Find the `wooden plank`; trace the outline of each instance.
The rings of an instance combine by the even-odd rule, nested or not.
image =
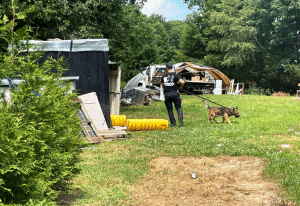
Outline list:
[[[126,140],[126,132],[124,131],[104,130],[106,131],[97,132],[98,137],[89,137],[84,139],[89,142],[94,144],[101,143],[107,141],[124,140]]]
[[[110,111],[112,115],[119,115],[120,105],[120,92],[121,72],[121,68],[122,67],[118,66],[117,71],[111,71],[111,75],[109,75],[109,79],[110,85],[109,83],[110,100],[111,106]]]
[[[86,141],[90,143],[95,144],[104,142],[104,139],[101,137],[89,137],[84,139],[86,140]]]
[[[106,122],[101,108],[96,94],[97,93],[94,92],[79,96],[78,97],[81,101],[81,107],[87,117],[90,121],[92,126],[95,131],[100,130],[108,130],[108,127]]]
[[[243,95],[245,90],[244,89],[244,83],[242,83],[242,92],[241,92]]]
[[[239,83],[236,84],[235,94],[238,95],[240,91],[239,90]]]
[[[234,79],[232,79],[230,85],[230,89],[228,93],[232,93],[233,91],[234,83]]]
[[[115,131],[126,131],[127,129],[127,127],[115,126],[113,127]]]
[[[110,134],[119,133],[126,134],[126,132],[121,130],[101,130],[96,132],[100,133],[98,134],[107,133],[105,134]]]
[[[126,132],[121,130],[106,130],[102,131],[97,131],[97,134],[98,136],[103,138],[104,140],[109,139],[113,140],[122,139],[126,139]]]

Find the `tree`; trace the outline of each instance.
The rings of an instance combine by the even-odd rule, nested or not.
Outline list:
[[[258,35],[258,39],[266,50],[263,54],[264,73],[262,74],[261,81],[261,85],[271,88],[276,91],[282,90],[293,93],[300,78],[299,73],[300,68],[299,63],[299,21],[300,23],[299,5],[294,0],[282,1],[268,0],[270,1],[256,1],[253,5],[255,12],[256,10],[255,16],[257,20],[255,21],[256,27],[259,31]]]
[[[123,21],[124,30],[117,39],[120,40],[114,43],[118,44],[122,42],[122,47],[125,49],[120,49],[114,50],[114,54],[122,63],[122,67],[124,72],[122,72],[122,79],[126,81],[128,80],[138,73],[142,67],[148,66],[150,64],[157,61],[158,51],[155,39],[154,29],[151,24],[147,23],[147,17],[139,12],[139,7],[135,6],[127,6],[124,8],[125,12],[125,17]]]
[[[187,16],[187,21],[184,27],[184,29],[180,39],[179,47],[185,56],[186,56],[193,59],[203,59],[205,52],[206,43],[206,39],[203,35],[203,33],[202,28],[197,25],[194,20],[193,16],[189,16],[188,18]]]
[[[182,35],[184,29],[185,23],[184,21],[178,21],[180,20],[174,21],[175,20],[166,22],[165,28],[170,37],[170,42],[171,46],[172,46],[177,50],[179,49],[179,45],[180,39]]]
[[[127,5],[137,5],[142,6],[146,0],[74,0],[70,1],[66,0],[43,0],[37,1],[19,0],[15,0],[15,2],[18,6],[18,12],[26,17],[19,22],[19,26],[30,25],[38,33],[37,37],[40,39],[45,40],[49,38],[72,39],[83,38],[110,38],[115,33],[117,28],[120,28],[123,16],[123,7]],[[3,0],[0,6],[0,11],[11,19],[10,12],[11,0]]]
[[[294,0],[280,1],[282,0],[236,0],[232,1],[226,0],[195,0],[191,1],[186,1],[191,6],[198,5],[201,18],[196,21],[204,28],[202,35],[207,38],[206,54],[204,58],[207,64],[211,65],[220,69],[225,73],[233,78],[248,82],[255,81],[258,86],[262,86],[271,90],[277,89],[281,89],[285,91],[290,91],[294,90],[295,79],[293,75],[298,77],[299,51],[299,20],[298,3]]]
[[[165,20],[162,15],[157,15],[153,14],[147,19],[149,23],[154,30],[154,35],[155,43],[157,46],[157,50],[158,54],[157,61],[152,63],[165,63],[170,62],[172,58],[175,53],[174,49],[175,49],[170,43],[170,34],[166,29],[167,22]]]
[[[300,10],[299,1],[294,0],[282,1],[277,1],[273,0],[271,3],[273,21],[272,24],[274,26],[273,33],[271,37],[271,43],[272,50],[277,49],[282,52],[282,60],[289,62],[293,64],[299,64],[299,51],[300,41],[299,43],[300,37]]]
[[[88,19],[90,13],[84,1],[78,0],[71,1],[63,0],[45,0],[37,1],[19,0],[15,0],[15,4],[17,5],[18,13],[26,17],[19,21],[17,29],[24,26],[24,25],[28,25],[36,32],[39,39],[45,40],[49,38],[53,38],[68,39],[72,38],[74,34],[81,31],[82,26],[84,26]],[[11,0],[3,0],[1,6],[0,4],[0,9],[8,18],[12,18],[10,10],[11,6]]]

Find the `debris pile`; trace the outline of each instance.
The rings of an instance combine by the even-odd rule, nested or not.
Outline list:
[[[78,96],[80,105],[81,106],[78,113],[78,116],[82,122],[81,126],[84,133],[84,139],[91,143],[99,143],[107,141],[111,141],[115,140],[126,139],[126,132],[118,130],[109,130],[97,97],[96,92],[90,93]]]
[[[96,94],[95,92],[90,93],[78,96],[79,101],[78,99],[77,103],[80,103],[80,107],[78,115],[81,121],[81,125],[84,135],[85,140],[91,143],[99,143],[107,141],[120,140],[126,139],[126,130],[134,131],[147,130],[167,130],[168,126],[168,121],[163,119],[127,119],[125,115],[110,115],[113,128],[109,129],[104,116]]]
[[[275,92],[270,95],[273,96],[286,96],[290,97],[290,94],[288,93],[283,92],[279,91],[280,92]]]
[[[185,84],[182,92],[186,91],[194,93],[209,94],[228,94],[239,95],[244,93],[244,83],[235,83],[234,85],[234,80],[230,80],[227,76],[220,71],[214,68],[207,66],[194,64],[189,62],[182,62],[173,65],[173,71],[180,75],[185,82]],[[164,101],[163,89],[160,84],[161,78],[167,71],[166,66],[164,65],[152,65],[141,69],[141,72],[134,77],[127,83],[122,92],[121,97],[121,106],[138,105],[142,105],[144,104],[149,105],[152,99]]]

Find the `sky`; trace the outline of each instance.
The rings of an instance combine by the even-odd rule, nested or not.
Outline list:
[[[184,3],[183,4],[183,0],[147,0],[141,12],[149,17],[153,13],[161,15],[166,18],[166,21],[177,20],[183,20],[185,19],[187,14],[192,14],[192,10],[188,9],[188,5]]]

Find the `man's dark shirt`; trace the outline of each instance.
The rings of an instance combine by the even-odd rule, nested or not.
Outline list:
[[[161,81],[164,85],[164,94],[171,92],[176,92],[176,94],[178,89],[177,85],[177,81],[182,78],[177,74],[174,72],[170,73],[166,73],[161,77]]]

